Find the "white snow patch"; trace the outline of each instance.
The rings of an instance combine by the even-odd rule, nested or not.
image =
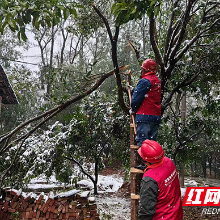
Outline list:
[[[181,197],[184,197],[186,192],[186,188],[181,188]]]
[[[198,183],[194,180],[190,179],[186,179],[184,183],[186,187],[197,187],[198,185]]]
[[[55,188],[65,186],[65,184],[51,183],[53,184],[28,184],[28,188],[31,189],[49,189],[52,188],[50,189]]]
[[[66,192],[60,193],[55,197],[69,197],[78,193],[82,191],[74,189]]]
[[[77,182],[78,185],[82,185],[86,186],[91,189],[95,188],[94,187],[94,186],[92,182],[92,181],[84,179],[85,180],[81,180]]]
[[[47,177],[43,174],[35,178],[31,179],[30,184],[46,183],[50,182],[51,183],[58,183],[58,181],[56,179],[55,174],[53,175],[47,180]]]
[[[81,193],[80,196],[83,197],[87,198],[90,193],[90,191],[85,191]]]
[[[92,202],[95,201],[95,197],[88,197],[88,200]]]
[[[15,192],[19,197],[22,193],[22,189],[17,190],[15,189],[11,189],[9,190]]]
[[[98,187],[102,190],[106,192],[114,192],[118,191],[118,190],[122,185],[124,181],[123,178],[117,175],[105,176],[101,176],[100,174],[98,181]]]
[[[113,175],[107,176],[99,175],[98,180],[98,193],[112,192],[116,192],[121,187],[124,182],[123,178],[117,175]],[[89,189],[93,189],[94,187],[94,186],[91,180],[87,179],[83,179],[83,180],[77,182],[78,185],[82,185],[88,187]]]

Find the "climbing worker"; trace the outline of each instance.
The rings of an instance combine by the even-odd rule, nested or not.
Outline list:
[[[169,158],[165,157],[165,153],[160,144],[155,141],[151,140],[145,140],[142,144],[138,151],[138,153],[147,165],[141,183],[140,197],[139,214],[139,220],[156,220],[160,219],[167,220],[183,220],[183,211],[181,201],[181,194],[180,187],[177,170],[173,162]]]
[[[141,79],[139,80],[137,85],[133,92],[131,103],[131,108],[130,113],[135,114],[136,112],[136,117],[135,121],[137,125],[137,133],[136,139],[138,146],[141,146],[143,141],[147,139],[154,140],[156,141],[156,138],[161,120],[161,103],[160,105],[161,97],[161,83],[156,74],[156,62],[152,59],[147,59],[142,63],[141,70],[142,68],[141,75]]]

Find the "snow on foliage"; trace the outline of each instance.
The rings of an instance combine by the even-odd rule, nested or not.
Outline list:
[[[83,100],[76,110],[68,120],[68,121],[62,123],[57,121],[44,130],[43,128],[40,129],[26,140],[19,159],[19,163],[22,164],[22,175],[26,184],[30,183],[31,179],[43,175],[44,180],[49,181],[50,177],[55,176],[57,181],[64,184],[60,185],[74,184],[85,177],[78,165],[70,161],[72,157],[80,163],[82,168],[91,175],[93,175],[95,170],[95,163],[98,163],[98,169],[105,166],[102,163],[103,158],[109,157],[113,142],[116,148],[124,146],[128,142],[123,143],[121,142],[126,140],[125,133],[128,131],[129,136],[129,129],[122,132],[122,129],[126,129],[125,123],[127,123],[127,116],[117,112],[118,105],[116,103],[117,101],[112,102],[112,97],[110,102],[104,93],[96,92],[84,100]],[[14,153],[18,146],[14,146],[7,154],[5,158],[9,164],[11,156],[10,155]],[[41,188],[40,183],[34,185],[28,187]],[[122,153],[126,155],[126,151],[122,150]],[[127,161],[125,157],[124,161]],[[119,152],[121,157],[121,152]]]

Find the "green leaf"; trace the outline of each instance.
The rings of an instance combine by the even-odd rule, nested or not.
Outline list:
[[[53,22],[54,27],[56,25],[60,22],[60,17],[54,17]]]
[[[45,20],[41,20],[39,23],[39,25],[42,25],[40,26],[44,28],[45,26]]]
[[[10,19],[9,21],[8,19],[8,24],[10,29],[13,31],[18,30],[18,26],[16,24],[15,20]]]
[[[59,9],[64,11],[65,8],[63,7],[65,6],[59,5],[58,7]]]
[[[111,8],[111,11],[114,15],[115,8],[117,7],[117,3],[113,4]]]
[[[76,17],[77,17],[77,12],[75,8],[69,8],[70,13]]]
[[[129,13],[132,14],[136,13],[136,9],[135,8]]]
[[[36,12],[36,11],[32,13],[33,18],[32,23],[32,25],[38,29],[39,31],[39,21],[38,23],[39,16],[39,12]]]
[[[31,14],[28,15],[27,13],[23,15],[22,18],[25,24],[28,24],[31,20]]]
[[[160,9],[160,5],[156,5],[158,6],[155,6],[154,11],[155,16],[158,16],[159,14]]]
[[[125,2],[121,2],[123,3],[118,3],[121,7],[122,8],[127,8],[128,4]]]
[[[2,35],[4,31],[4,29],[7,24],[5,21],[1,27],[0,25],[0,30]]]
[[[26,1],[19,1],[19,4],[24,8],[26,8],[28,5],[28,1],[24,2]]]
[[[152,12],[152,8],[149,8],[147,11],[147,15],[150,17]]]
[[[34,27],[38,30],[39,30],[39,26],[40,24],[38,20],[39,16],[38,18],[36,18],[33,24]]]
[[[69,17],[70,13],[68,8],[65,8],[63,11],[64,16],[64,20],[65,20]]]
[[[62,17],[61,9],[59,8],[58,7],[55,11],[55,16],[60,17]],[[62,7],[62,10],[64,10],[64,7]]]
[[[113,5],[111,9],[112,15],[113,13],[116,17],[116,14],[119,14],[120,12],[120,10],[119,10],[121,7],[119,3],[117,3]]]
[[[25,27],[22,27],[20,30],[22,40],[26,42],[27,41],[27,37],[25,31]]]
[[[155,3],[155,1],[152,1],[150,4],[150,6],[153,6]]]
[[[50,26],[51,28],[51,22],[50,18],[46,18],[45,20],[49,28]]]
[[[21,34],[20,30],[19,32],[18,30],[17,36],[20,41]]]

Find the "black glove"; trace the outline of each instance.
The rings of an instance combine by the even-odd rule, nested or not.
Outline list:
[[[141,164],[134,167],[137,169],[139,169],[144,171],[147,167],[146,165]]]

